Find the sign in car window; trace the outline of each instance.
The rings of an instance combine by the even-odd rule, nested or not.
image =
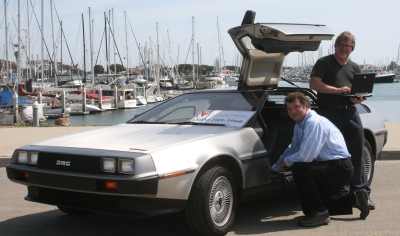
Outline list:
[[[217,110],[205,110],[207,111],[202,111],[198,113],[195,117],[191,119],[192,122],[212,124],[219,124],[224,125],[228,127],[241,127],[246,124],[253,115],[255,111],[237,111]]]

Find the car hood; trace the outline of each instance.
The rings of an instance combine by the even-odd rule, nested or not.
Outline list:
[[[139,152],[151,152],[174,145],[178,145],[189,142],[237,130],[237,128],[230,128],[218,126],[188,125],[158,124],[122,124],[120,125],[97,129],[51,139],[37,143],[33,145],[60,147],[87,148],[92,149],[113,150]]]

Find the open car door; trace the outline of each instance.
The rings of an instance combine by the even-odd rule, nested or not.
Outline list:
[[[272,89],[277,87],[281,77],[282,66],[286,55],[292,52],[314,51],[318,49],[322,40],[329,40],[334,36],[325,25],[301,24],[275,23],[254,23],[255,12],[251,11],[247,11],[245,15],[241,26],[232,28],[228,31],[238,49],[243,56],[243,60],[239,80],[238,89],[242,90],[262,88],[263,89]]]

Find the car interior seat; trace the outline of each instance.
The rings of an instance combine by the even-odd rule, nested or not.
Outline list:
[[[263,140],[266,150],[267,148],[267,154],[270,159],[270,163],[272,164],[278,160],[280,156],[291,142],[292,135],[293,133],[294,123],[289,117],[286,110],[284,105],[278,105],[273,102],[267,102],[264,107],[262,111],[262,116],[267,126],[266,132],[265,130]]]

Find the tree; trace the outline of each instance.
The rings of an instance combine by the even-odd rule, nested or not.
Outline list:
[[[392,60],[388,66],[388,70],[395,70],[398,66],[396,62],[393,61]]]
[[[112,64],[108,67],[110,67],[111,72],[116,73],[118,73],[122,71],[125,71],[125,69],[123,65],[119,64]],[[117,71],[114,71],[115,70]]]
[[[97,74],[103,74],[104,72],[104,67],[101,65],[95,65],[94,68],[94,73]]]

